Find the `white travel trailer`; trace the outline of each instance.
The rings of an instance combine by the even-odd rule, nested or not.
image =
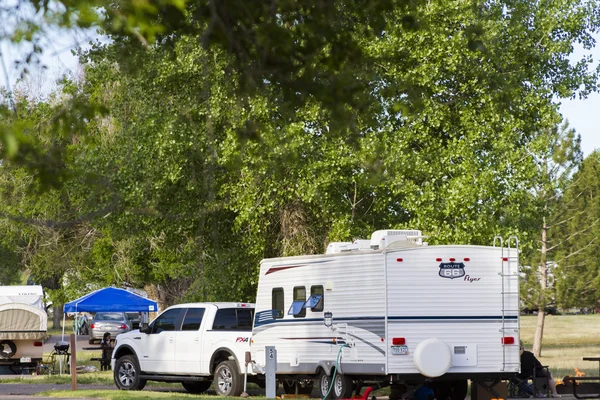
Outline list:
[[[36,371],[38,363],[42,360],[43,352],[43,340],[47,333],[47,315],[43,303],[43,290],[41,286],[35,285],[25,286],[0,286],[0,366],[8,367],[13,373],[32,372]]]
[[[505,244],[500,237],[494,239],[494,246],[446,245],[427,246],[419,231],[376,231],[369,242],[362,240],[351,243],[336,243],[328,248],[327,254],[266,259],[261,262],[251,346],[252,359],[260,366],[265,366],[265,346],[276,346],[277,379],[283,381],[285,390],[311,391],[313,378],[318,382],[322,397],[348,398],[364,384],[392,385],[391,398],[398,398],[426,382],[436,393],[436,398],[464,399],[467,393],[467,379],[482,382],[511,378],[520,368],[519,343],[519,308],[518,241],[512,236]]]

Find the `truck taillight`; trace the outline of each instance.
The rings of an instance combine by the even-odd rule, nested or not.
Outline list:
[[[405,338],[401,337],[394,337],[396,338],[392,338],[392,345],[405,345],[406,343],[406,342]]]
[[[35,347],[39,347],[43,346],[43,342],[39,341],[34,341],[34,343],[33,343]]]

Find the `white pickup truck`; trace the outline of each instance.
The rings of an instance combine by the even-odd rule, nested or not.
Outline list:
[[[189,393],[201,393],[209,389],[214,380],[214,390],[221,396],[238,396],[242,394],[245,368],[245,354],[248,350],[254,315],[254,304],[246,303],[190,303],[172,306],[163,312],[147,326],[117,336],[111,362],[116,386],[122,390],[142,390],[148,380],[167,382],[180,382]],[[259,383],[257,375],[249,375],[247,379]]]

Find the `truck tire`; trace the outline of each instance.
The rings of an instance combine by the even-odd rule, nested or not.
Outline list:
[[[147,381],[140,378],[140,373],[141,371],[136,357],[132,355],[125,355],[116,360],[114,372],[114,381],[118,389],[123,390],[142,390],[145,386]]]
[[[4,340],[0,341],[0,358],[6,359],[10,359],[16,353],[17,349],[16,345],[13,341],[9,340]]]
[[[220,363],[215,370],[214,377],[214,387],[218,396],[229,397],[235,397],[241,395],[243,388],[243,376],[239,373],[237,363],[231,360],[227,360]]]
[[[194,394],[198,394],[203,393],[211,387],[212,381],[201,381],[199,382],[182,382],[182,385],[187,392]]]

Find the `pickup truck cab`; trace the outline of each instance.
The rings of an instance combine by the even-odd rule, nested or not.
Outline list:
[[[201,393],[209,389],[213,381],[215,390],[219,396],[239,396],[243,389],[243,373],[245,369],[245,354],[249,349],[254,310],[254,304],[246,303],[188,303],[169,307],[146,327],[118,335],[111,361],[116,386],[122,390],[142,390],[148,380],[168,382],[180,382],[189,393]]]

